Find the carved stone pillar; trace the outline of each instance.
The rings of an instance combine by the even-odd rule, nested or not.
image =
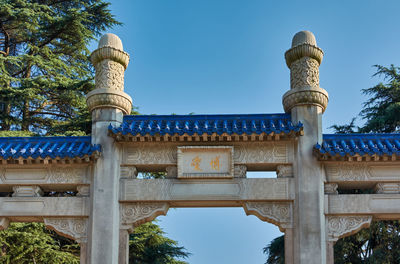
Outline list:
[[[106,34],[100,39],[98,48],[91,54],[91,60],[96,70],[96,89],[87,94],[87,104],[92,116],[92,144],[101,144],[102,150],[101,155],[94,166],[94,170],[90,193],[91,206],[90,215],[90,224],[88,249],[90,253],[90,263],[97,264],[101,263],[114,264],[118,264],[119,238],[119,202],[118,202],[121,155],[122,151],[120,146],[114,142],[114,139],[108,136],[108,129],[109,125],[118,126],[122,123],[123,115],[131,112],[132,104],[132,100],[124,91],[124,73],[129,61],[129,55],[123,49],[121,41],[116,35],[110,34]]]
[[[319,87],[319,66],[323,57],[323,51],[317,45],[314,35],[307,31],[300,31],[293,37],[292,46],[285,54],[286,64],[290,68],[291,84],[291,89],[283,95],[283,104],[285,111],[291,113],[293,123],[302,122],[304,135],[299,137],[294,152],[293,170],[295,182],[294,225],[294,258],[298,264],[317,264],[326,263],[326,256],[324,206],[324,173],[321,165],[312,154],[314,145],[322,142],[322,115],[328,103],[328,95],[326,91]]]
[[[87,256],[87,234],[88,220],[80,218],[62,218],[64,219],[56,218],[44,218],[44,223],[46,227],[56,232],[61,235],[74,240],[80,244],[80,264],[84,264],[88,263]]]
[[[285,260],[285,264],[295,264],[294,259],[294,254],[293,249],[294,251],[293,244],[293,228],[286,228],[284,231],[284,244]]]
[[[166,203],[142,202],[136,203],[120,203],[120,218],[119,245],[119,264],[129,264],[129,233],[133,232],[134,228],[139,225],[153,220],[160,215],[166,215],[169,208],[169,205]]]
[[[368,228],[370,225],[372,220],[372,216],[365,215],[363,216],[345,216],[347,215],[342,216],[326,216],[326,254],[327,264],[334,264],[334,245],[338,239],[355,234],[363,228]]]
[[[247,215],[253,215],[257,216],[260,220],[268,222],[276,225],[279,227],[280,231],[285,233],[285,264],[294,264],[293,243],[293,233],[292,202],[246,202],[242,205]]]
[[[1,217],[0,220],[0,230],[4,230],[4,229],[8,228],[9,224],[9,219],[4,217]]]
[[[127,228],[122,227],[120,228],[119,239],[119,264],[128,264],[129,262],[129,229]]]
[[[327,241],[326,246],[326,253],[327,251],[326,262],[328,264],[334,264],[334,246],[335,242],[331,241]]]

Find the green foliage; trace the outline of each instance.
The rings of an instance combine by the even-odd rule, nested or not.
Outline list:
[[[27,137],[36,136],[38,135],[33,132],[29,131],[0,131],[0,137]]]
[[[264,248],[263,249],[263,253],[267,255],[268,256],[267,260],[264,264],[283,264],[285,263],[284,256],[284,236],[282,235],[272,240],[269,245]]]
[[[356,118],[352,118],[352,119],[349,124],[341,125],[336,125],[336,124],[330,127],[329,128],[333,129],[337,134],[341,134],[356,133],[355,131],[356,131],[355,129],[359,130],[359,129],[355,124]]]
[[[108,9],[109,4],[101,0],[79,0],[61,1],[39,0],[0,0],[0,122],[1,130],[15,130],[32,131],[39,134],[63,134],[67,131],[81,131],[87,134],[90,130],[90,118],[86,105],[84,95],[92,89],[94,72],[88,58],[89,52],[87,48],[89,42],[106,29],[119,24],[113,17]]]
[[[79,263],[79,246],[68,239],[57,236],[53,231],[46,229],[44,225],[39,223],[12,223],[6,230],[0,231],[0,242],[1,248],[0,263],[9,264],[52,263],[65,264],[75,264]]]
[[[335,254],[335,264],[385,264],[400,263],[400,226],[398,221],[380,221],[378,222],[372,222],[371,226],[367,229],[363,229],[354,235],[340,239],[336,243],[334,248]]]
[[[400,128],[400,74],[399,72],[400,68],[393,65],[387,68],[376,64],[377,71],[373,76],[383,76],[384,81],[388,81],[385,83],[380,83],[374,87],[362,90],[362,92],[371,98],[364,103],[364,108],[360,114],[362,118],[366,120],[365,125],[359,130],[362,132],[383,132],[387,133],[398,132]]]
[[[159,226],[151,222],[143,224],[135,229],[133,234],[130,235],[129,255],[130,257],[129,263],[132,264],[184,264],[188,262],[176,260],[176,258],[185,259],[191,254],[185,251],[184,247],[179,247],[177,242],[164,236],[165,233],[161,230]]]

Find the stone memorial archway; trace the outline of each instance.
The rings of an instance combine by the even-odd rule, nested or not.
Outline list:
[[[0,197],[0,228],[4,229],[12,221],[38,221],[64,236],[77,240],[81,245],[81,263],[128,263],[128,235],[137,225],[152,220],[159,215],[165,215],[170,207],[243,207],[246,214],[255,215],[261,220],[277,225],[285,234],[285,263],[333,263],[333,245],[339,238],[353,234],[370,224],[372,220],[400,219],[400,162],[400,134],[368,134],[326,135],[322,133],[322,116],[328,104],[328,93],[319,86],[319,68],[324,53],[317,45],[314,35],[306,30],[294,35],[291,48],[284,55],[290,71],[290,90],[285,93],[282,101],[285,114],[213,115],[130,116],[132,100],[124,91],[124,72],[129,62],[129,56],[123,49],[120,39],[111,33],[100,38],[99,47],[90,56],[96,71],[96,89],[87,94],[87,105],[92,114],[92,133],[91,137],[15,138],[0,138],[0,191],[12,193],[12,197]],[[246,179],[246,171],[276,171],[277,179]],[[137,179],[138,172],[166,172],[166,179]],[[375,190],[373,194],[338,194],[338,189],[352,189],[367,188]],[[43,191],[70,191],[76,195],[70,197],[44,197]]]

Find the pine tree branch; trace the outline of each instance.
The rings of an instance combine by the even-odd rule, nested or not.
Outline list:
[[[9,54],[9,33],[5,30],[4,25],[1,21],[0,25],[0,29],[2,33],[3,31],[4,37],[4,51],[0,51],[0,55],[1,54],[5,56],[8,56]]]

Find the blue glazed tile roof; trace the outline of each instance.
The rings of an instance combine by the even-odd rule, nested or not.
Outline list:
[[[362,156],[367,155],[371,156],[375,155],[379,156],[388,155],[400,155],[400,134],[324,134],[322,145],[317,144],[314,148],[317,153],[321,155],[338,156],[353,156],[357,155]]]
[[[189,136],[206,134],[211,135],[215,133],[218,135],[226,134],[230,135],[234,134],[241,135],[259,134],[263,133],[270,134],[272,133],[277,134],[283,133],[288,134],[292,132],[300,132],[304,126],[300,123],[292,125],[290,114],[253,114],[249,115],[243,114],[238,115],[138,115],[124,116],[122,125],[118,127],[114,127],[110,125],[109,129],[112,134],[116,134],[140,136],[150,135],[152,136],[175,135],[181,135],[188,134]]]
[[[101,150],[100,145],[91,145],[91,136],[84,136],[82,137],[0,137],[0,158],[5,159],[14,159],[23,158],[25,159],[30,157],[34,159],[39,158],[74,158],[79,157],[81,158],[87,155],[90,156],[96,152],[100,152]]]

